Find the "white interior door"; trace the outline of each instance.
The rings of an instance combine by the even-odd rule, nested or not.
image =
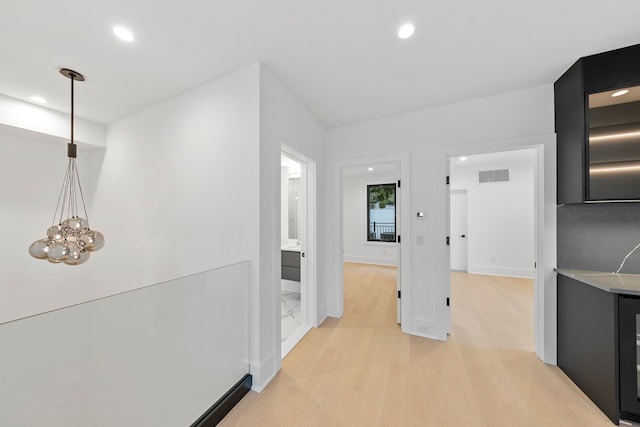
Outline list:
[[[467,190],[451,190],[450,195],[450,266],[451,270],[462,271],[468,272],[467,245],[468,238],[467,225]]]
[[[398,240],[397,247],[396,274],[397,278],[397,323],[401,325],[401,270],[400,266],[401,254],[401,246]],[[401,223],[400,219],[402,218],[400,214],[401,183],[402,182],[398,181],[396,187],[395,213],[396,217],[396,235],[401,237]]]
[[[307,163],[301,163],[301,190],[298,199],[298,229],[301,254],[300,263],[301,272],[300,276],[301,300],[301,318],[305,325],[310,325],[308,301],[309,292],[307,279],[308,275],[307,250],[308,252],[307,235],[308,230],[307,221],[307,196],[308,198],[307,190],[308,188]]]
[[[282,144],[282,158],[287,158],[298,164],[300,168],[300,188],[296,196],[296,232],[297,239],[289,239],[287,235],[281,236],[282,240],[291,242],[297,240],[300,257],[300,324],[292,333],[290,329],[286,339],[282,341],[282,321],[281,310],[277,310],[277,315],[280,320],[281,358],[284,358],[312,327],[317,326],[317,300],[316,277],[316,162],[284,144]],[[287,226],[288,218],[284,217],[281,221],[281,225],[288,234]],[[288,205],[286,209],[282,209],[283,214],[288,216]]]

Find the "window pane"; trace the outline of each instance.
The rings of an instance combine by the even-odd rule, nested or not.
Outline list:
[[[396,242],[396,225],[395,204],[396,188],[395,184],[382,184],[378,185],[367,185],[368,219],[367,241],[373,241]]]

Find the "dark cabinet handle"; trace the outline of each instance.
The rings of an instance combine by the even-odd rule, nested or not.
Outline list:
[[[460,236],[463,238],[465,238],[467,236],[463,234],[463,235]]]
[[[305,253],[301,253],[301,257],[305,258],[303,257],[305,257]]]

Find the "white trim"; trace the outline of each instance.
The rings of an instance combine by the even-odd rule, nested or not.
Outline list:
[[[275,361],[275,354],[271,353],[269,357],[265,361],[259,365],[255,364],[250,364],[250,373],[252,376],[252,390],[258,393],[264,390],[264,389],[275,376],[277,371],[274,369]],[[267,379],[263,379],[263,371],[270,372],[270,374]]]
[[[322,324],[329,316],[325,313],[319,320],[319,325],[323,325]]]
[[[345,254],[343,258],[344,261],[348,262],[365,264],[369,264],[389,266],[397,266],[397,260],[387,258],[383,258],[367,257],[347,255]]]
[[[468,268],[468,273],[474,274],[485,275],[512,277],[520,278],[535,279],[535,269],[529,269],[508,267],[490,266],[474,265],[469,267]]]
[[[530,148],[536,149],[536,159],[534,183],[534,242],[537,267],[534,274],[534,334],[536,355],[546,363],[555,364],[557,360],[556,329],[557,325],[556,304],[556,284],[553,270],[556,260],[556,179],[555,134],[494,141],[486,143],[451,147],[443,147],[439,150],[438,175],[444,177],[448,170],[449,158],[464,155],[470,155]],[[443,244],[437,245],[438,261],[436,275],[438,290],[436,295],[444,297],[450,292],[450,267],[448,257],[448,248],[444,243],[448,230],[447,224],[448,208],[448,190],[444,184],[441,199],[437,206],[438,239],[442,239]],[[443,319],[435,323],[445,325],[450,316],[445,304],[438,304],[437,319]]]
[[[395,247],[397,244],[397,242],[391,242],[373,241],[366,241],[362,243],[365,245],[376,246],[380,246]]]
[[[281,144],[281,153],[301,164],[303,174],[301,183],[305,186],[305,205],[302,209],[302,216],[306,217],[306,226],[302,233],[302,244],[300,251],[305,254],[306,264],[306,270],[302,268],[301,286],[307,287],[300,292],[305,292],[306,300],[302,311],[306,313],[306,321],[310,328],[319,326],[318,319],[317,260],[317,230],[316,199],[317,188],[316,161],[308,157],[285,144]],[[283,356],[282,351],[281,332],[281,317],[280,298],[277,298],[276,316],[277,314],[276,352],[281,360]],[[279,264],[276,271],[280,271]],[[277,293],[281,291],[279,285]]]
[[[330,230],[334,237],[335,247],[327,249],[328,265],[332,267],[331,272],[333,276],[328,278],[327,284],[333,288],[328,291],[328,314],[333,317],[341,317],[344,312],[343,253],[344,249],[343,238],[343,169],[356,166],[368,166],[385,163],[398,163],[403,197],[400,200],[400,210],[401,236],[405,236],[398,245],[401,253],[399,267],[401,274],[402,297],[401,301],[402,331],[406,333],[413,333],[411,327],[410,306],[411,297],[410,270],[411,248],[410,242],[411,230],[410,205],[410,153],[401,153],[341,161],[333,163],[333,186],[330,190],[328,201],[330,203],[329,212],[338,226]]]

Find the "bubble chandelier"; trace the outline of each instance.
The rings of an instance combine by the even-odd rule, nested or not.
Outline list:
[[[86,80],[83,75],[75,71],[63,68],[60,73],[71,80],[71,134],[70,141],[67,145],[67,155],[69,160],[52,223],[46,233],[47,237],[36,241],[29,246],[29,252],[34,258],[45,259],[53,263],[63,263],[69,265],[78,265],[87,261],[90,256],[90,252],[99,250],[105,245],[104,236],[98,231],[90,229],[88,218],[76,163],[76,145],[74,141],[74,82]],[[78,210],[81,205],[85,218],[78,216]]]

